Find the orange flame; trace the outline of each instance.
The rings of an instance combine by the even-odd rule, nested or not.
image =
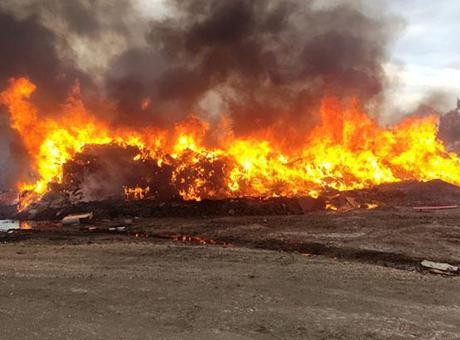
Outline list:
[[[456,154],[448,152],[437,136],[438,117],[410,118],[393,127],[384,128],[360,110],[357,101],[345,109],[336,98],[324,98],[320,112],[321,122],[305,136],[304,142],[292,151],[284,151],[274,140],[254,137],[236,138],[230,130],[221,134],[228,136],[218,147],[208,148],[204,142],[208,127],[207,123],[193,117],[177,125],[174,131],[146,128],[140,130],[114,129],[90,114],[80,99],[78,85],[74,90],[58,118],[40,118],[37,109],[29,101],[36,87],[27,78],[11,79],[8,89],[0,94],[0,103],[8,108],[12,128],[17,130],[33,162],[36,180],[32,182],[18,183],[18,190],[29,193],[20,196],[22,208],[39,199],[49,188],[49,183],[62,181],[63,165],[81,151],[86,145],[115,143],[123,146],[130,145],[139,147],[143,154],[136,157],[140,160],[146,157],[157,158],[159,166],[173,159],[176,165],[171,179],[184,199],[194,199],[248,196],[284,196],[307,195],[315,197],[325,188],[343,190],[363,188],[378,184],[412,179],[421,180],[441,179],[460,186],[460,159]],[[216,175],[214,168],[202,164],[214,164],[219,161],[225,163],[221,187],[209,186],[209,179]],[[137,198],[145,194],[134,187],[126,193]],[[178,174],[190,172],[186,180]]]
[[[125,199],[128,200],[139,200],[144,199],[149,192],[150,191],[150,187],[143,188],[138,186],[133,188],[127,187],[123,187],[124,191]]]

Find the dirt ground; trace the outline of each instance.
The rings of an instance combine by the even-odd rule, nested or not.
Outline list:
[[[170,218],[172,217],[129,219],[124,218],[106,219],[96,219],[87,225],[64,227],[58,222],[30,222],[31,230],[20,230],[8,232],[0,232],[0,242],[6,243],[29,239],[44,242],[63,240],[69,243],[75,243],[80,238],[87,240],[104,237],[125,239],[140,238],[148,239],[153,242],[159,240],[185,238],[199,244],[202,240],[224,244],[252,248],[306,253],[412,270],[423,259],[460,264],[460,208],[427,212],[420,212],[413,209],[401,208],[366,210],[357,210],[346,213],[317,212],[304,215],[276,216],[243,216]]]
[[[455,264],[460,263],[460,209],[425,213],[402,208],[389,210],[358,211],[341,214],[322,213],[294,216],[277,216],[194,218],[150,218],[134,220],[97,220],[86,226],[66,227],[44,222],[34,229],[0,233],[0,338],[11,339],[17,338],[140,339],[207,339],[267,339],[288,338],[351,339],[368,338],[385,339],[404,338],[449,339],[460,338],[460,276],[446,277],[419,272],[420,259],[441,260]]]
[[[318,212],[306,215],[203,218],[190,218],[184,219],[165,218],[147,219],[135,223],[131,230],[154,237],[172,235],[189,235],[249,247],[276,250],[294,251],[347,259],[402,268],[412,267],[424,259],[456,263],[460,263],[460,209],[427,212],[418,212],[410,208],[400,208],[385,210],[359,210],[342,214]]]
[[[133,241],[70,245],[44,245],[30,242],[2,245],[0,261],[0,325],[2,338],[41,338],[118,339],[201,338],[240,339],[311,338],[336,339],[354,338],[404,338],[447,339],[460,337],[460,296],[457,292],[460,281],[458,277],[448,278],[364,264],[338,261],[320,257],[261,250]]]

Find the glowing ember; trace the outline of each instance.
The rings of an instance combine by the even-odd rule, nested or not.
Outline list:
[[[447,152],[445,147],[437,138],[437,117],[410,118],[395,126],[387,128],[382,127],[360,110],[357,101],[344,108],[336,98],[324,98],[320,112],[321,120],[304,139],[301,145],[286,148],[279,145],[275,139],[264,139],[255,137],[236,138],[228,126],[221,134],[229,137],[212,148],[204,143],[209,124],[194,117],[180,123],[172,131],[148,127],[138,130],[108,127],[107,123],[98,120],[88,112],[79,97],[78,86],[74,89],[58,118],[40,118],[38,111],[29,100],[36,88],[27,78],[11,79],[9,88],[0,94],[0,104],[6,106],[10,114],[11,125],[18,133],[33,162],[36,180],[18,184],[21,206],[24,207],[37,200],[50,189],[50,184],[63,182],[63,165],[89,145],[113,144],[138,147],[141,153],[133,159],[140,162],[153,158],[159,167],[170,165],[173,169],[170,180],[184,199],[193,200],[246,196],[287,196],[306,195],[315,197],[326,188],[341,190],[364,188],[378,184],[412,179],[421,180],[441,179],[460,186],[460,160],[456,154]],[[128,199],[141,199],[156,188],[121,188]]]
[[[230,244],[226,242],[209,239],[198,236],[184,235],[175,235],[170,238],[174,241],[176,241],[186,243],[195,243],[203,245],[217,245],[230,246]]]

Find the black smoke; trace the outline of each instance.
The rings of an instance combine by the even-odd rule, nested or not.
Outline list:
[[[0,44],[1,48],[0,59],[0,89],[4,89],[7,85],[9,79],[13,77],[28,76],[40,89],[34,97],[34,101],[40,108],[41,112],[50,112],[55,111],[59,104],[65,100],[71,87],[77,80],[89,85],[91,83],[90,78],[71,65],[62,62],[58,55],[55,43],[57,38],[55,34],[43,26],[36,17],[32,16],[21,19],[0,10]],[[24,177],[27,172],[27,155],[24,151],[20,139],[13,130],[9,129],[8,116],[4,109],[0,107],[0,190],[8,189],[14,187],[19,177]]]
[[[380,97],[385,85],[385,77],[382,65],[387,60],[388,50],[395,33],[400,27],[398,19],[387,17],[380,19],[366,15],[366,8],[346,3],[315,10],[314,1],[288,1],[244,0],[226,1],[192,0],[180,1],[170,1],[174,15],[152,22],[148,38],[151,47],[143,50],[129,50],[119,56],[111,69],[117,70],[118,75],[109,73],[106,82],[109,92],[117,101],[119,118],[123,123],[142,124],[146,121],[174,121],[192,112],[203,114],[203,99],[212,93],[220,98],[218,112],[224,112],[231,117],[237,134],[244,134],[272,126],[304,133],[300,126],[310,127],[321,98],[326,95],[336,95],[344,98],[355,96],[365,104]],[[139,103],[148,96],[153,104],[149,111],[141,110]],[[127,123],[126,112],[131,112]]]
[[[355,95],[364,105],[380,101],[386,81],[383,67],[395,34],[402,28],[400,19],[385,14],[385,8],[380,8],[376,17],[375,3],[355,1],[271,0],[170,0],[165,15],[155,18],[144,15],[133,1],[83,0],[64,1],[50,0],[27,0],[20,2],[5,0],[0,6],[0,70],[0,88],[5,87],[8,78],[26,74],[39,88],[33,99],[39,105],[41,114],[55,113],[74,83],[80,82],[86,104],[94,112],[115,125],[139,127],[147,125],[169,126],[193,113],[216,123],[222,113],[230,117],[236,134],[241,136],[276,126],[280,139],[301,139],[316,121],[316,114],[321,98],[327,95],[334,95],[345,99]],[[98,55],[79,55],[82,46],[94,46]],[[105,56],[107,61],[98,67],[87,67]],[[108,107],[100,105],[101,96],[114,104]],[[148,98],[150,105],[142,105]],[[117,43],[110,44],[114,36]]]
[[[70,62],[61,60],[56,49],[57,35],[43,26],[36,17],[32,16],[21,19],[17,18],[10,14],[0,11],[0,42],[2,51],[0,55],[0,85],[3,90],[7,84],[7,80],[13,77],[28,76],[40,89],[33,99],[45,110],[50,110],[56,105],[64,101],[71,86],[77,81],[82,82],[85,86],[90,84],[90,76],[80,71]]]

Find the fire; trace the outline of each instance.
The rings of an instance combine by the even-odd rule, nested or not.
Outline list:
[[[139,200],[144,199],[149,192],[150,191],[150,187],[144,187],[146,188],[138,187],[138,186],[133,188],[127,187],[123,187],[124,191],[125,199],[128,200]]]
[[[369,210],[371,210],[375,209],[379,207],[379,205],[374,203],[368,203],[365,208]]]
[[[140,162],[146,159],[155,159],[159,167],[167,165],[174,168],[170,179],[183,199],[195,199],[252,196],[286,196],[305,195],[316,197],[326,188],[341,190],[365,188],[378,184],[412,179],[421,180],[441,179],[460,186],[460,159],[456,154],[448,152],[437,136],[437,117],[409,118],[394,127],[383,127],[363,112],[356,101],[346,107],[336,98],[323,98],[319,123],[305,137],[303,143],[288,150],[277,143],[274,139],[251,136],[236,138],[232,131],[223,131],[222,135],[229,136],[213,147],[206,146],[205,140],[210,125],[194,116],[180,123],[170,131],[152,127],[136,130],[111,127],[88,112],[80,98],[77,85],[57,117],[47,115],[44,119],[30,100],[36,88],[27,78],[11,79],[8,88],[0,94],[0,104],[8,108],[12,128],[17,131],[33,163],[34,180],[18,183],[22,208],[38,199],[50,189],[50,183],[60,183],[63,179],[63,165],[89,145],[100,145],[113,143],[123,146],[137,146],[141,152],[134,160]],[[138,200],[156,188],[120,188],[128,196]]]

